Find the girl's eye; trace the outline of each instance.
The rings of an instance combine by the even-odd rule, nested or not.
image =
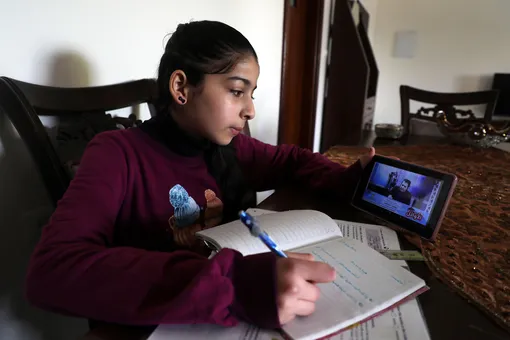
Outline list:
[[[231,92],[234,96],[239,97],[241,97],[243,93],[243,91],[237,90],[231,90]]]

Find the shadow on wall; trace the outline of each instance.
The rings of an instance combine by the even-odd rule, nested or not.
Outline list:
[[[54,53],[49,55],[47,63],[47,69],[45,85],[56,87],[86,87],[91,86],[92,78],[92,71],[86,58],[80,52],[69,50],[59,50]],[[47,129],[51,140],[55,143],[57,133],[58,119],[57,117],[45,116],[40,119]]]
[[[91,85],[93,77],[90,66],[85,57],[77,51],[67,50],[63,50],[52,54],[49,58],[46,85],[58,87],[86,87]]]
[[[490,90],[492,86],[493,75],[487,75],[483,76],[479,75],[465,75],[455,78],[454,88],[459,92],[469,92]],[[472,110],[476,117],[483,117],[486,109],[485,103],[480,105],[476,105],[460,107],[458,108],[464,109],[468,109]]]
[[[26,268],[32,251],[39,238],[41,229],[52,212],[52,205],[36,166],[25,144],[19,137],[5,113],[0,111],[0,219],[1,223],[0,232],[0,339],[18,340],[54,340],[76,338],[88,331],[86,320],[66,317],[44,311],[32,306],[25,300],[23,291]],[[66,53],[56,53],[53,66],[49,74],[53,86],[83,86],[90,81],[85,60],[78,55]]]
[[[487,75],[483,76],[479,75],[466,75],[455,78],[454,88],[459,92],[463,92],[480,91],[487,90],[491,89],[493,79],[493,75]]]
[[[60,50],[48,57],[47,70],[45,85],[57,87],[87,87],[92,86],[94,79],[94,71],[84,55],[76,51],[70,50]],[[140,105],[133,106],[135,107],[112,111],[112,114],[127,117],[133,112],[136,116],[141,119]],[[51,120],[44,120],[43,123],[54,125],[56,124],[56,117]],[[146,109],[146,117],[151,116]]]

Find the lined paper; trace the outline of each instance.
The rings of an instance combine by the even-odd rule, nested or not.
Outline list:
[[[229,328],[215,325],[162,325],[156,328],[156,329],[147,340],[180,340],[184,339],[189,340],[208,340],[212,339],[233,340],[284,340],[277,332],[260,329],[254,326],[241,322],[238,326]]]
[[[347,221],[339,220],[335,220],[341,231],[342,231],[343,237],[357,240],[376,250],[400,250],[400,246],[397,234],[394,230],[384,226]],[[405,260],[391,260],[401,266],[408,266]]]
[[[362,320],[392,305],[425,286],[424,281],[372,249],[354,239],[340,238],[309,247],[302,248],[297,251],[312,253],[316,259],[327,263],[335,268],[337,275],[333,283],[319,284],[321,295],[316,304],[316,310],[311,316],[295,319],[282,328],[294,339],[313,339],[328,335]]]
[[[301,247],[305,245],[325,240],[334,237],[341,237],[342,234],[336,223],[328,216],[320,212],[309,210],[295,210],[277,213],[261,215],[257,217],[260,225],[282,249],[287,250]],[[238,250],[244,255],[248,255],[270,251],[258,238],[252,236],[247,228],[239,221],[233,221],[233,222],[209,229],[198,232],[196,235],[209,241],[213,240],[216,243],[222,248],[230,248]]]
[[[430,336],[426,324],[419,307],[417,299],[413,299],[385,313],[329,338],[327,340],[402,340],[406,339],[413,340],[430,340]]]

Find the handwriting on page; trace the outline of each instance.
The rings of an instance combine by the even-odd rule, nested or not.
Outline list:
[[[317,260],[330,264],[336,270],[337,276],[332,286],[336,287],[337,295],[339,289],[356,307],[365,307],[369,308],[380,301],[384,301],[388,297],[403,289],[406,289],[415,283],[408,282],[406,276],[402,276],[402,269],[393,267],[388,267],[388,260],[381,256],[374,255],[372,250],[355,241],[344,238],[321,243],[310,247],[306,247],[301,250],[311,252]],[[335,294],[335,291],[327,291],[326,294]],[[377,282],[372,281],[377,276]],[[332,295],[328,299],[335,299]]]
[[[304,245],[324,240],[332,236],[341,236],[340,230],[334,222],[325,215],[320,213],[307,211],[291,211],[287,212],[263,215],[258,217],[259,223],[264,231],[268,233],[282,249],[287,250],[303,246]],[[269,251],[263,244],[251,235],[244,225],[243,226],[238,220],[218,227],[199,232],[213,239],[223,248],[231,248],[236,249],[246,255]]]
[[[337,278],[332,283],[348,297],[352,302],[360,307],[364,307],[364,302],[373,302],[373,300],[369,293],[358,286],[352,279],[359,279],[363,275],[367,275],[367,271],[359,266],[354,261],[350,261],[350,263],[345,263],[340,259],[335,258],[331,253],[319,246],[314,249],[313,254],[317,260],[327,263],[336,268],[343,268],[342,272],[337,270]]]
[[[352,222],[339,220],[335,220],[344,237],[357,240],[378,251],[392,249],[400,249],[400,245],[397,234],[395,231],[385,226]],[[395,263],[401,266],[407,266],[406,262],[402,260],[394,260]]]
[[[422,280],[406,270],[395,264],[374,250],[358,241],[344,237],[333,239],[298,249],[302,252],[311,252],[317,260],[330,264],[335,270],[337,275],[332,283],[318,284],[321,294],[316,303],[316,311],[312,315],[292,321],[282,328],[291,336],[307,336],[311,337],[318,333],[323,336],[351,325],[391,306],[418,289],[424,284]]]
[[[267,233],[271,235],[284,249],[287,249],[325,239],[325,237],[334,234],[339,234],[339,230],[335,224],[313,216],[303,215],[299,220],[295,219],[282,218],[278,218],[273,221],[265,228]]]

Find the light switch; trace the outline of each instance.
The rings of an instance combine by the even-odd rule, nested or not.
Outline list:
[[[395,33],[395,37],[393,55],[396,58],[414,58],[416,54],[417,46],[417,36],[418,36],[416,31],[408,30],[410,31],[399,31]]]

